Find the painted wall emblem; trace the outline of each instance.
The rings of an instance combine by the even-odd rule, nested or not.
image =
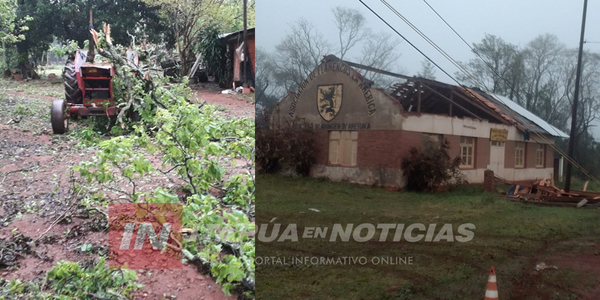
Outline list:
[[[324,120],[329,122],[329,121],[333,120],[338,113],[341,107],[342,101],[342,87],[341,83],[336,85],[324,85],[318,86],[317,97],[317,105],[319,113]]]

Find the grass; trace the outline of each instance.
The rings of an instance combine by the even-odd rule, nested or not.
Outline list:
[[[598,224],[599,211],[530,206],[505,201],[472,187],[467,190],[433,194],[398,192],[315,179],[294,179],[261,174],[257,179],[258,224],[281,223],[283,228],[295,222],[298,228],[299,242],[257,242],[257,256],[286,258],[310,256],[325,257],[413,257],[413,265],[376,265],[369,263],[362,265],[298,265],[290,266],[259,264],[257,268],[257,298],[276,299],[475,299],[483,297],[490,267],[495,265],[498,275],[500,299],[539,299],[542,295],[552,299],[575,299],[597,283],[590,274],[564,266],[539,273],[534,271],[535,265],[541,262],[552,264],[552,258],[558,255],[594,254],[600,228]],[[327,239],[301,239],[305,227],[331,227],[336,223],[370,224],[393,223],[453,224],[454,234],[461,223],[472,223],[476,225],[475,236],[471,242],[391,242],[377,242],[380,231],[368,242],[331,242]],[[308,210],[316,207],[320,212]]]
[[[571,190],[579,190],[579,191],[583,190],[584,185],[586,180],[581,179],[576,177],[572,177],[571,184]],[[587,191],[596,192],[600,192],[600,185],[595,182],[591,180],[589,180],[587,188],[586,192]],[[555,185],[560,188],[564,188],[564,182],[557,182]]]
[[[4,93],[7,92],[14,92],[23,93],[24,95],[39,96],[44,96],[58,98],[64,98],[64,86],[61,84],[52,84],[45,80],[40,80],[22,81],[20,82],[9,79],[0,79],[0,92]]]

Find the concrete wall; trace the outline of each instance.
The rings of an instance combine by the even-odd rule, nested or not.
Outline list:
[[[405,187],[405,180],[401,169],[391,169],[374,167],[372,168],[363,168],[359,167],[355,168],[335,166],[319,165],[315,165],[311,170],[311,177],[324,177],[330,180],[348,182],[361,184],[382,186],[391,187]]]

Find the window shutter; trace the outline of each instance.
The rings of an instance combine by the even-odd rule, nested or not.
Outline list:
[[[330,140],[329,143],[329,163],[332,164],[338,164],[338,145],[339,141],[337,140]]]
[[[357,164],[357,140],[353,140],[352,142],[351,159],[351,164],[352,166],[356,166]]]
[[[339,164],[340,138],[340,132],[338,131],[330,131],[329,134],[329,164]]]

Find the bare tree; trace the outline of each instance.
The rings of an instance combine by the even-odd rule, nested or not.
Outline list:
[[[265,90],[264,100],[257,98],[258,105],[269,96],[280,97],[291,91],[295,91],[299,85],[320,63],[325,55],[336,54],[342,59],[346,59],[353,54],[357,56],[351,60],[371,67],[390,70],[390,66],[397,62],[399,55],[394,51],[399,41],[384,33],[372,34],[366,23],[364,16],[357,10],[339,7],[332,9],[333,20],[336,25],[338,41],[337,46],[330,43],[320,31],[310,22],[304,19],[293,22],[290,26],[290,30],[284,38],[275,48],[275,54],[265,54],[271,61],[268,68],[262,71],[271,73],[271,75],[264,74],[259,76],[266,82],[261,84],[257,78],[257,85],[266,85],[268,81],[269,88]],[[386,86],[389,82],[385,80],[385,76],[377,73],[358,70],[366,78],[374,81],[380,86]]]
[[[592,53],[585,51],[582,63],[582,71],[579,100],[577,124],[576,126],[577,138],[589,132],[594,122],[600,118],[600,54]],[[566,78],[565,83],[566,98],[568,102],[568,108],[572,107],[573,101],[574,87],[576,68],[576,50],[570,50],[567,57],[568,63],[564,69]],[[566,113],[570,120],[570,108]]]
[[[284,90],[277,88],[277,79],[275,78],[276,70],[276,66],[271,54],[265,51],[261,48],[256,48],[255,56],[258,64],[256,75],[255,98],[257,103],[266,108],[272,107],[276,103],[276,99],[282,98]]]
[[[313,24],[304,19],[301,19],[290,25],[291,32],[276,46],[276,53],[274,57],[274,71],[277,85],[287,91],[295,90],[300,82],[318,65],[323,57],[331,52],[332,47],[322,34],[316,30]]]
[[[422,69],[421,70],[417,75],[420,77],[428,79],[435,80],[435,73],[436,71],[432,63],[428,60],[425,60],[421,62]]]
[[[516,84],[515,79],[519,77],[519,73],[515,72],[520,68],[517,60],[519,52],[517,47],[509,43],[505,42],[502,38],[492,35],[486,34],[482,42],[473,44],[473,49],[481,59],[472,59],[465,65],[466,69],[475,77],[472,78],[462,73],[456,73],[458,79],[466,83],[474,85],[484,84],[484,89],[492,92],[505,95],[509,94]],[[509,75],[515,76],[515,78],[508,78]]]
[[[538,107],[539,102],[544,98],[548,101],[550,97],[547,97],[546,92],[541,89],[544,87],[548,88],[548,83],[551,78],[551,74],[556,71],[558,59],[561,57],[565,47],[558,39],[555,35],[545,34],[547,35],[541,35],[529,42],[524,50],[525,58],[525,67],[529,78],[527,80],[527,89],[526,108],[530,110],[536,110],[533,108]]]
[[[360,53],[363,55],[356,59],[360,62],[358,63],[379,69],[384,69],[390,71],[397,71],[392,66],[399,60],[400,55],[393,51],[398,46],[399,42],[397,39],[393,39],[390,34],[382,32],[382,33],[371,35],[365,42]],[[392,84],[394,80],[380,73],[363,70],[358,71],[366,78],[372,81],[377,85],[381,87],[386,87]]]
[[[334,22],[338,30],[339,46],[339,50],[338,54],[340,59],[344,59],[346,53],[354,47],[358,43],[366,39],[370,35],[371,31],[370,29],[366,27],[366,21],[363,15],[358,10],[344,7],[336,7],[332,10],[334,17]]]

